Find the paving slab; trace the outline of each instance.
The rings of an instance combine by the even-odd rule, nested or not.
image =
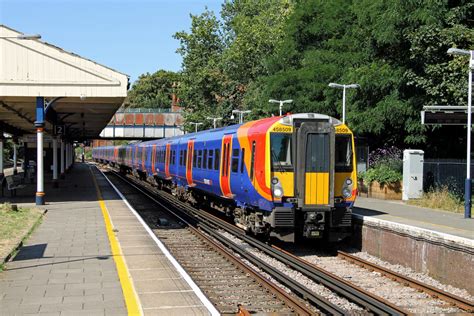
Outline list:
[[[358,197],[352,212],[357,215],[367,217],[384,220],[407,225],[433,231],[469,239],[474,239],[474,219],[465,219],[461,213],[455,213],[427,208],[409,205],[401,201],[391,201],[374,199],[372,198]]]
[[[122,252],[128,267],[130,275],[139,298],[144,315],[209,315],[210,313],[188,283],[159,248],[148,232],[133,213],[117,194],[100,172],[98,170],[93,172],[96,177],[112,222],[116,236],[121,246]]]
[[[79,315],[105,315],[105,307],[112,308],[119,314],[127,313],[121,285],[118,276],[104,222],[89,166],[85,164],[76,164],[66,176],[66,180],[61,181],[59,189],[53,189],[50,181],[46,182],[46,204],[43,208],[48,210],[41,223],[12,260],[6,264],[6,270],[0,273],[0,315],[51,313],[55,315]],[[5,195],[0,202],[8,201],[23,206],[33,206],[35,185],[29,185],[25,190],[18,190],[18,196],[14,198]],[[94,309],[86,304],[98,304]],[[104,295],[107,295],[108,301],[104,301]]]

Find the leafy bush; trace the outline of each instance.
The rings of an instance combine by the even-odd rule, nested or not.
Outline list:
[[[384,164],[380,164],[375,167],[369,169],[365,172],[361,174],[362,178],[367,185],[375,181],[379,182],[381,184],[385,184],[394,183],[398,182],[402,180],[402,173],[398,171],[393,169],[390,165]]]
[[[402,180],[402,169],[403,165],[402,158],[402,151],[393,146],[392,147],[380,148],[373,151],[369,154],[369,168],[366,172],[362,172],[357,176],[363,179],[364,183],[369,184],[376,181],[382,184],[396,183]]]

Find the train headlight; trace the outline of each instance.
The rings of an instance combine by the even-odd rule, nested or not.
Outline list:
[[[348,198],[352,196],[352,193],[350,189],[349,188],[345,188],[342,190],[342,194],[344,198]]]
[[[352,179],[348,178],[347,178],[345,182],[347,186],[353,185],[352,184]]]
[[[277,198],[281,198],[283,195],[283,189],[278,178],[276,177],[275,177],[271,179],[273,196]]]
[[[282,187],[277,185],[273,187],[273,193],[274,197],[279,198],[281,198],[283,195],[283,189]]]

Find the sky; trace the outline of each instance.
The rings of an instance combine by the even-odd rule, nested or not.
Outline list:
[[[181,67],[182,58],[176,51],[180,42],[172,37],[174,33],[184,30],[189,31],[191,24],[190,14],[198,14],[203,12],[206,7],[218,15],[223,1],[215,0],[71,0],[0,0],[0,23],[25,34],[41,34],[41,40],[99,63],[130,76],[130,82],[133,83],[139,75],[148,72],[152,73],[160,69],[178,71]]]

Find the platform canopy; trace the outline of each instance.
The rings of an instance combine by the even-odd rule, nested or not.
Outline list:
[[[46,132],[52,133],[54,129],[53,125],[66,126],[66,138],[78,140],[98,137],[100,133],[123,102],[127,94],[129,83],[127,75],[37,39],[18,38],[22,33],[0,24],[0,125],[4,132],[20,135],[34,132],[35,110],[37,97],[45,97],[45,104],[56,99],[46,117]]]

